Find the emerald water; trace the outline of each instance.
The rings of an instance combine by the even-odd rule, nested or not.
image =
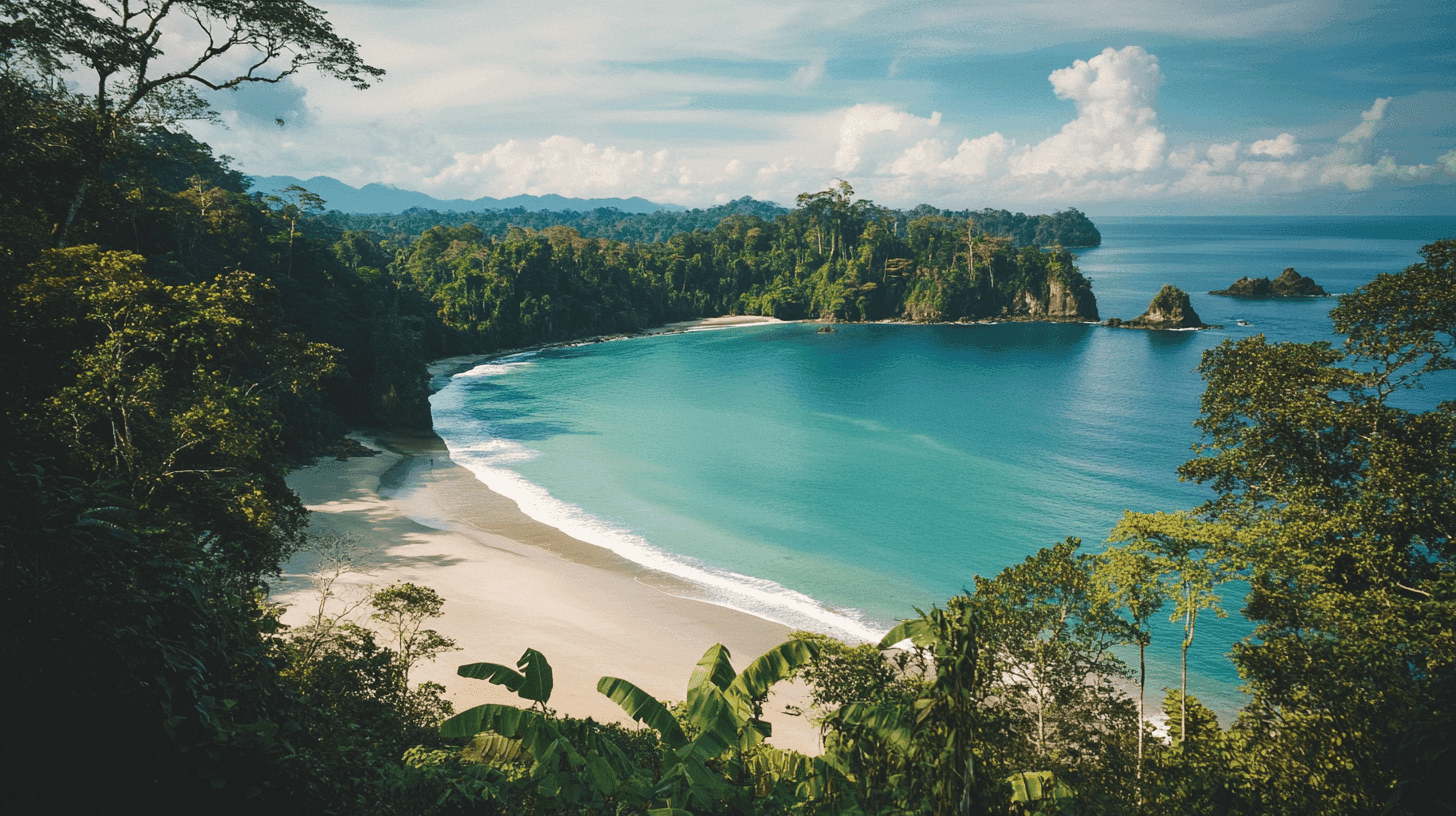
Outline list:
[[[1202,487],[1177,481],[1175,468],[1191,455],[1202,382],[1194,371],[1203,352],[1226,339],[1265,333],[1272,341],[1332,339],[1328,311],[1334,300],[1248,301],[1204,295],[1245,275],[1274,277],[1289,265],[1338,294],[1417,261],[1419,245],[1456,234],[1456,218],[1098,218],[1104,246],[1080,253],[1079,267],[1092,279],[1102,316],[1136,317],[1165,282],[1184,288],[1204,320],[1225,328],[1199,332],[1150,332],[1064,324],[934,325],[840,325],[820,335],[815,324],[776,324],[691,332],[526,353],[485,362],[444,382],[432,400],[435,424],[455,459],[534,518],[641,563],[690,579],[704,599],[796,626],[857,639],[875,639],[897,619],[935,604],[1048,544],[1076,535],[1094,552],[1125,509],[1147,512],[1190,508],[1208,496]],[[1224,655],[1251,627],[1239,617],[1240,593],[1231,587],[1223,599],[1230,618],[1201,623],[1190,663],[1191,688],[1218,711],[1238,708],[1237,676]],[[1176,684],[1178,643],[1170,626],[1153,643],[1150,688]]]

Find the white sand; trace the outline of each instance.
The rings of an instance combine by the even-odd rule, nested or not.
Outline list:
[[[527,705],[501,687],[455,675],[458,664],[484,661],[513,665],[527,647],[543,652],[554,668],[555,690],[549,704],[560,713],[630,724],[622,710],[595,689],[603,675],[627,679],[662,700],[682,700],[695,663],[716,642],[729,646],[736,669],[788,638],[789,628],[739,612],[670,594],[681,582],[576,540],[525,516],[513,502],[494,493],[452,461],[438,436],[394,434],[361,442],[393,451],[344,461],[325,459],[294,472],[287,481],[312,512],[312,532],[359,536],[364,573],[347,574],[336,588],[346,593],[405,581],[433,588],[445,599],[444,615],[428,624],[462,647],[415,668],[411,682],[430,680],[443,684],[457,711],[485,702]],[[796,683],[780,685],[764,710],[774,728],[771,744],[808,753],[821,752],[817,731],[803,716],[787,715],[785,707],[810,708],[806,688]],[[273,598],[290,607],[283,620],[294,625],[306,622],[317,603],[307,582],[317,558],[305,551],[288,563]]]

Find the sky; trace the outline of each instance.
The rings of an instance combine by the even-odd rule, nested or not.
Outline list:
[[[629,0],[549,3],[425,0],[328,0],[314,3],[385,77],[363,92],[313,72],[208,97],[222,121],[192,125],[193,132],[250,175],[330,176],[355,186],[379,182],[448,199],[552,193],[575,197],[637,197],[702,208],[746,196],[793,206],[796,195],[845,179],[861,197],[893,207],[998,208],[1041,213],[1075,206],[1091,215],[1204,214],[1453,214],[1456,206],[1456,5],[1419,0],[1151,1],[863,0]]]

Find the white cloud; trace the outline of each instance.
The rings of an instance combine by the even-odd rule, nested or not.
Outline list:
[[[1298,152],[1299,146],[1292,134],[1286,132],[1271,140],[1262,140],[1254,142],[1250,148],[1250,154],[1255,155],[1265,155],[1277,158],[1285,158],[1293,155]]]
[[[1235,0],[1212,14],[1193,0],[1153,0],[1136,6],[1095,0],[1073,7],[1047,0],[1018,4],[916,0],[746,0],[737,4],[687,4],[664,0],[629,0],[615,6],[569,0],[548,20],[527,6],[320,0],[342,33],[363,44],[363,56],[391,73],[366,95],[308,73],[297,78],[299,93],[271,100],[297,128],[239,127],[225,133],[195,131],[254,173],[330,174],[354,184],[382,181],[447,197],[555,192],[565,195],[640,195],[660,201],[693,204],[747,195],[785,202],[843,176],[862,194],[893,206],[919,203],[1072,206],[1119,200],[1266,195],[1336,187],[1356,190],[1456,172],[1456,149],[1429,165],[1398,163],[1378,143],[1388,110],[1416,110],[1406,99],[1378,99],[1337,143],[1304,116],[1300,142],[1291,132],[1225,133],[1193,143],[1167,131],[1158,109],[1165,72],[1176,69],[1139,46],[1107,49],[1049,73],[1052,93],[1076,107],[1049,136],[1027,138],[1027,125],[975,120],[959,111],[1005,112],[1012,103],[1028,119],[1050,109],[1051,96],[1008,103],[990,91],[968,91],[964,104],[941,100],[951,87],[985,87],[927,75],[947,61],[921,58],[946,53],[1026,52],[1041,44],[1087,41],[1112,28],[1218,39],[1316,29],[1334,13],[1324,0]],[[852,55],[886,68],[883,79],[856,78],[849,50],[871,42],[880,47]],[[867,102],[822,110],[829,93],[857,93]],[[901,99],[935,99],[945,116]],[[829,60],[836,60],[835,82],[827,83]],[[243,124],[251,111],[226,114]],[[253,119],[273,120],[260,105]]]
[[[1339,138],[1340,143],[1349,144],[1357,144],[1371,140],[1380,127],[1391,98],[1385,97],[1376,100],[1371,109],[1361,114],[1362,121],[1360,125]]]
[[[822,55],[816,57],[807,64],[800,67],[791,75],[790,80],[791,85],[800,90],[806,90],[819,84],[824,78],[826,71],[826,58]]]
[[[1236,160],[1240,146],[1240,142],[1234,142],[1229,144],[1208,146],[1206,154],[1212,168],[1217,171],[1222,171],[1230,167]]]
[[[824,188],[836,176],[847,177],[863,196],[901,206],[938,198],[946,203],[1008,200],[1079,206],[1092,202],[1179,198],[1204,200],[1302,192],[1334,186],[1363,191],[1379,183],[1423,179],[1440,170],[1456,176],[1456,149],[1442,156],[1437,165],[1401,165],[1389,156],[1372,157],[1375,138],[1391,99],[1379,99],[1361,115],[1361,121],[1322,154],[1294,161],[1303,148],[1289,132],[1272,139],[1174,146],[1157,124],[1157,92],[1163,77],[1154,56],[1135,46],[1112,50],[1052,73],[1050,80],[1059,96],[1077,102],[1077,115],[1052,136],[1024,146],[998,132],[958,141],[938,112],[924,118],[890,105],[862,104],[802,121],[787,142],[745,148],[729,161],[713,149],[653,151],[601,145],[561,134],[540,141],[508,140],[480,153],[457,152],[450,163],[427,179],[427,189],[499,196],[523,193],[580,196],[640,196],[673,204],[725,200],[746,193],[762,199],[791,202],[798,192]]]
[[[1054,71],[1049,77],[1058,98],[1076,101],[1078,115],[1057,134],[1011,158],[1012,172],[1018,175],[1052,174],[1077,179],[1089,176],[1152,170],[1163,163],[1167,139],[1156,123],[1157,94],[1163,78],[1156,58],[1137,45],[1118,50],[1108,48],[1089,61],[1076,60],[1071,67]]]
[[[854,171],[861,165],[873,134],[887,133],[901,136],[902,141],[909,134],[922,133],[937,127],[941,119],[940,113],[935,111],[929,119],[923,119],[888,106],[859,104],[846,111],[839,129],[839,144],[833,158],[833,169],[838,172],[848,173]]]
[[[1052,136],[1034,144],[1019,145],[998,133],[963,141],[954,156],[947,156],[943,138],[923,139],[905,147],[895,159],[882,165],[873,186],[857,182],[857,189],[896,196],[931,191],[1049,202],[1055,204],[1148,198],[1232,198],[1254,194],[1292,194],[1336,186],[1361,192],[1383,182],[1397,183],[1425,179],[1442,169],[1456,176],[1456,149],[1442,156],[1437,165],[1402,165],[1389,155],[1375,155],[1375,141],[1392,98],[1379,98],[1361,115],[1361,121],[1323,153],[1298,161],[1292,159],[1304,149],[1290,132],[1245,146],[1242,141],[1172,147],[1157,122],[1157,96],[1163,77],[1156,58],[1138,46],[1107,50],[1096,57],[1053,72],[1049,78],[1058,97],[1077,102],[1077,115]],[[890,119],[895,112],[880,109],[878,116]]]
[[[495,195],[554,193],[570,197],[596,197],[619,195],[623,190],[644,187],[681,186],[691,184],[691,173],[671,161],[667,149],[649,154],[642,150],[627,151],[612,147],[602,147],[558,134],[536,144],[511,140],[481,154],[456,153],[454,163],[426,181],[428,187],[451,188],[462,178],[470,180],[471,186],[483,186]]]

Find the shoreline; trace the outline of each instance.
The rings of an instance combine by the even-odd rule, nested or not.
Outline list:
[[[594,687],[602,675],[627,679],[663,701],[681,700],[696,662],[715,642],[727,645],[737,669],[789,637],[790,627],[748,614],[674,593],[691,590],[687,581],[657,572],[529,518],[511,500],[490,490],[466,469],[454,463],[438,435],[419,433],[353,434],[354,439],[383,452],[371,457],[321,460],[292,472],[287,481],[310,511],[310,533],[358,537],[358,570],[343,575],[335,586],[344,601],[398,581],[434,588],[445,600],[443,616],[425,623],[462,647],[414,667],[410,682],[440,682],[457,711],[487,702],[519,705],[524,702],[501,687],[455,675],[457,665],[482,661],[512,665],[527,647],[541,651],[553,665],[556,684],[550,705],[562,714],[630,725],[632,719]],[[807,688],[796,682],[777,685],[765,708],[765,718],[774,724],[773,744],[813,755],[821,750],[817,729],[797,712],[810,709]],[[306,622],[317,601],[307,578],[318,562],[314,552],[302,551],[289,560],[271,598],[287,607],[282,621],[293,626]],[[358,609],[352,618],[367,619]]]
[[[777,582],[718,568],[656,548],[629,530],[598,526],[596,518],[533,484],[519,480],[510,470],[479,463],[468,448],[455,451],[461,458],[455,463],[467,469],[492,494],[504,498],[512,509],[574,542],[567,551],[552,541],[532,542],[584,564],[610,563],[661,590],[683,598],[718,606],[794,630],[803,629],[837,638],[847,643],[876,642],[894,624],[862,619],[855,610],[838,609]],[[449,389],[451,379],[478,369],[510,365],[543,351],[609,342],[755,325],[784,325],[814,321],[789,321],[750,315],[717,317],[674,323],[638,334],[605,336],[501,351],[485,355],[464,355],[436,360],[428,365],[434,396]],[[432,414],[437,420],[452,413],[432,397]]]
[[[697,331],[723,329],[751,325],[763,325],[813,321],[788,321],[766,316],[750,315],[731,315],[675,322],[629,334],[601,335],[534,345],[479,354],[469,354],[437,359],[427,364],[427,369],[432,379],[443,376],[448,377],[488,361],[499,360],[516,355],[558,348],[566,348],[610,342]],[[439,390],[432,385],[432,392]]]

